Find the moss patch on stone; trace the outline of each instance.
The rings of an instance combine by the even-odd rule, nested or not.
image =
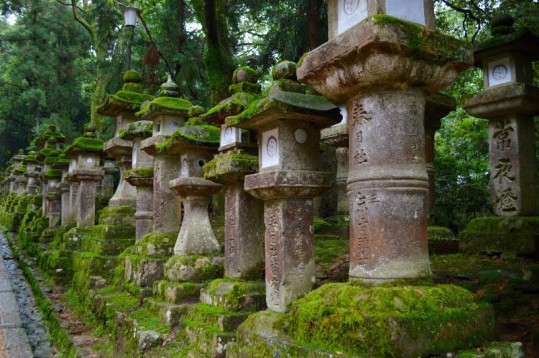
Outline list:
[[[142,116],[147,113],[158,109],[162,109],[187,113],[192,106],[193,106],[191,102],[187,100],[182,98],[170,97],[158,97],[144,105],[140,111],[135,114],[138,116]]]
[[[147,138],[153,135],[153,122],[149,121],[135,121],[137,122],[130,123],[128,127],[119,131],[119,136],[121,139],[132,140],[136,138]]]
[[[223,123],[226,117],[236,115],[241,112],[246,108],[254,101],[260,99],[260,94],[241,92],[234,94],[230,97],[220,102],[220,103],[213,107],[204,114],[200,115],[203,119],[212,123],[221,124]]]
[[[61,178],[62,174],[62,171],[59,169],[49,169],[48,171],[43,174],[43,178],[46,179],[48,179]]]
[[[152,257],[169,256],[173,254],[173,248],[175,244],[177,237],[178,233],[176,232],[165,233],[155,232],[150,232],[143,237],[140,241],[135,244],[135,251],[140,255]]]
[[[123,174],[123,178],[126,179],[133,177],[140,178],[152,178],[154,173],[154,169],[153,167],[149,167],[147,168],[138,168],[130,169],[124,172]]]
[[[72,151],[77,150],[93,152],[101,152],[103,149],[103,141],[98,138],[83,137],[79,137],[74,140],[72,144],[65,149],[65,153],[68,153]]]
[[[461,250],[467,253],[486,253],[495,254],[510,253],[523,256],[539,256],[539,243],[536,238],[539,236],[539,217],[485,217],[473,219],[464,230],[459,233],[460,246]]]
[[[175,143],[183,141],[190,144],[199,145],[208,145],[217,147],[220,142],[220,129],[214,126],[204,124],[198,125],[191,125],[190,123],[186,123],[186,125],[176,130],[166,141],[156,144],[156,148],[158,152],[162,152],[172,147]]]
[[[290,308],[288,334],[299,344],[304,344],[331,351],[341,351],[347,354],[363,356],[415,356],[448,352],[460,348],[464,348],[482,344],[492,339],[494,332],[494,313],[491,305],[476,302],[470,292],[460,287],[450,285],[424,286],[382,287],[366,288],[337,283],[325,285],[293,303]]]
[[[204,165],[203,169],[205,178],[211,180],[218,182],[226,181],[228,177],[236,177],[258,172],[258,156],[257,156],[244,153],[230,152],[223,155],[219,155]]]

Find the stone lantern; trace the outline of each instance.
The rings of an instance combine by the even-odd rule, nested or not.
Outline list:
[[[51,136],[47,137],[44,143],[45,147],[38,152],[36,156],[36,159],[40,165],[41,164],[42,168],[40,177],[41,181],[41,193],[45,199],[50,188],[49,181],[50,175],[44,175],[47,173],[52,169],[52,165],[60,158],[61,152],[57,148],[57,142],[55,137]],[[43,216],[48,216],[49,206],[47,200],[44,199],[42,202],[42,208]]]
[[[534,72],[531,62],[539,60],[539,38],[527,31],[514,32],[512,18],[506,14],[494,19],[492,23],[493,38],[478,46],[475,52],[475,65],[483,68],[484,90],[464,103],[464,107],[472,116],[489,119],[489,151],[491,203],[494,211],[498,216],[528,216],[537,214],[535,133],[533,117],[539,114],[539,88],[532,85]]]
[[[241,114],[227,119],[227,124],[242,128],[258,131],[259,173],[245,176],[245,190],[255,197],[264,201],[266,285],[266,301],[269,309],[283,313],[291,301],[311,290],[315,277],[313,221],[313,198],[320,195],[330,187],[330,173],[319,172],[319,159],[320,129],[341,121],[338,108],[320,96],[306,94],[306,87],[296,82],[296,64],[289,61],[283,61],[275,66],[273,72],[274,83],[269,92],[268,97],[251,106]]]
[[[120,133],[126,130],[128,126],[136,120],[135,114],[140,108],[143,102],[153,100],[152,96],[142,93],[142,76],[135,71],[129,70],[124,73],[124,84],[121,90],[107,97],[106,101],[98,108],[98,113],[104,115],[116,118],[115,136],[104,144],[104,150],[107,154],[115,159],[117,164],[120,169],[120,180],[116,191],[109,202],[109,206],[135,206],[136,196],[136,192],[135,188],[123,179],[123,172],[131,168],[132,154],[132,142],[120,138]]]
[[[192,118],[185,126],[181,127],[165,142],[158,146],[158,151],[165,154],[176,154],[181,164],[179,177],[170,181],[170,189],[181,197],[184,208],[184,215],[179,233],[174,248],[174,254],[183,256],[194,255],[217,255],[220,251],[220,246],[211,227],[208,212],[210,197],[220,191],[221,185],[205,179],[203,175],[203,166],[210,160],[217,149],[219,142],[219,128],[201,123],[199,118]]]
[[[116,166],[114,159],[110,157],[104,157],[102,161],[101,165],[104,172],[104,176],[102,181],[98,185],[98,195],[104,198],[108,201],[113,196],[114,192],[114,177],[118,174],[119,170]]]
[[[35,151],[32,151],[24,158],[23,163],[26,165],[27,169],[25,176],[28,178],[26,192],[30,195],[35,195],[37,192],[37,179],[39,175]]]
[[[26,156],[21,148],[17,155],[13,156],[12,160],[14,167],[13,173],[15,177],[13,182],[14,184],[14,193],[19,196],[24,195],[26,191],[27,180],[26,176],[27,168],[24,164],[24,159]]]
[[[48,225],[49,228],[54,228],[60,225],[62,217],[62,194],[63,196],[62,188],[63,168],[67,167],[69,161],[59,158],[51,164],[51,169],[44,173],[43,177],[47,182],[48,190],[47,188],[47,193],[44,198],[47,204],[47,210],[49,222]]]
[[[161,86],[160,96],[151,101],[137,114],[141,119],[153,122],[153,135],[141,142],[141,149],[153,157],[154,161],[153,190],[153,230],[161,233],[178,232],[180,228],[180,218],[181,208],[180,197],[176,196],[169,186],[170,181],[179,176],[181,164],[178,160],[178,155],[165,152],[161,152],[156,149],[157,145],[166,141],[176,130],[184,125],[189,111],[193,106],[189,101],[180,98],[179,87],[169,76],[168,81]]]
[[[231,89],[232,95],[210,110],[204,116],[213,123],[221,124],[221,128],[219,154],[214,159],[204,166],[205,178],[221,184],[225,187],[225,278],[258,279],[262,277],[264,264],[264,241],[263,202],[244,192],[244,176],[257,172],[258,168],[257,146],[250,130],[244,130],[224,124],[225,118],[241,113],[248,105],[247,100],[259,100],[260,87],[257,83],[257,76],[255,71],[248,67],[241,67],[234,71]],[[241,106],[232,106],[231,103],[238,104],[230,98],[246,96]]]
[[[423,26],[386,15],[382,6],[378,6],[374,15],[363,19],[360,15],[349,28],[305,56],[298,70],[298,80],[308,83],[335,103],[346,104],[348,116],[349,148],[349,168],[348,189],[350,220],[350,279],[372,283],[430,276],[427,240],[427,207],[428,179],[425,162],[424,137],[424,113],[427,94],[436,92],[450,83],[472,63],[471,51],[463,43]],[[432,25],[432,2],[422,0],[405,7],[403,2],[378,1],[373,3],[400,6],[403,11],[414,11],[416,4],[424,14],[426,25]],[[340,6],[361,1],[338,1]],[[341,26],[338,16],[330,27]]]
[[[535,134],[534,116],[539,115],[539,88],[532,85],[534,71],[531,62],[539,60],[539,39],[527,30],[515,31],[513,27],[514,20],[509,15],[501,15],[492,20],[492,38],[477,47],[475,53],[475,65],[483,68],[484,90],[463,103],[464,108],[471,115],[489,120],[489,133],[490,195],[492,208],[497,217],[475,218],[460,234],[460,249],[466,253],[513,254],[524,256],[536,256],[539,251],[537,240],[539,233],[536,223],[538,214],[537,193]]]
[[[95,129],[92,124],[86,124],[84,137],[76,138],[71,145],[66,148],[65,153],[66,157],[70,158],[70,165],[68,177],[69,181],[78,183],[78,189],[76,195],[75,201],[71,207],[72,213],[76,213],[76,222],[78,227],[95,225],[95,215],[96,185],[102,178],[104,174],[99,165],[103,148],[103,142],[99,139],[95,138]]]
[[[126,130],[121,134],[121,138],[132,141],[133,146],[132,169],[128,170],[124,172],[124,180],[136,188],[136,210],[135,215],[136,237],[137,243],[147,233],[152,231],[153,223],[153,175],[154,168],[153,157],[140,149],[141,141],[146,138],[152,136],[153,126],[152,121],[140,120],[130,124]]]

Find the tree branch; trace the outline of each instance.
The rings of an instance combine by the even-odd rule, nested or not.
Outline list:
[[[60,0],[55,0],[59,3],[65,6],[72,6],[72,4],[64,2]],[[77,9],[82,12],[84,12],[84,9],[80,7],[77,6]]]

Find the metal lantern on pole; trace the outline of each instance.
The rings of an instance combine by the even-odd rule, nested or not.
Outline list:
[[[125,7],[123,11],[124,19],[124,25],[126,26],[130,26],[134,27],[136,24],[137,17],[138,13],[138,9],[134,7],[128,6],[126,7]]]

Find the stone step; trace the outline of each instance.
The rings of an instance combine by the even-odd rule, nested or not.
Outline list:
[[[196,303],[199,299],[201,289],[204,285],[200,283],[184,282],[174,282],[165,280],[155,281],[153,287],[153,296],[169,304],[192,303]]]
[[[173,255],[167,262],[165,266],[165,276],[168,280],[178,282],[204,282],[222,277],[224,273],[224,258],[220,256],[190,255]]]
[[[227,355],[227,347],[235,341],[235,333],[219,331],[214,327],[201,325],[191,321],[190,321],[181,327],[185,330],[189,343],[189,350],[188,357],[193,358],[200,358],[204,357],[213,358],[225,358]]]
[[[211,282],[201,290],[200,299],[203,303],[231,311],[256,311],[266,309],[266,300],[265,293],[266,287],[264,281],[243,281],[228,279],[218,279]]]
[[[145,298],[144,301],[144,307],[155,316],[160,318],[160,322],[170,327],[174,327],[178,325],[182,318],[186,316],[191,305],[192,304],[172,304],[165,302],[152,298]]]
[[[125,256],[125,270],[124,277],[128,283],[132,283],[141,287],[152,287],[155,281],[162,280],[164,277],[164,267],[169,257],[152,257],[135,254],[129,254]]]
[[[189,322],[189,324],[200,325],[207,327],[212,327],[218,331],[229,332],[235,331],[238,326],[253,312],[238,312],[230,311],[217,307],[201,303],[197,304],[191,305],[186,316],[182,323]]]

